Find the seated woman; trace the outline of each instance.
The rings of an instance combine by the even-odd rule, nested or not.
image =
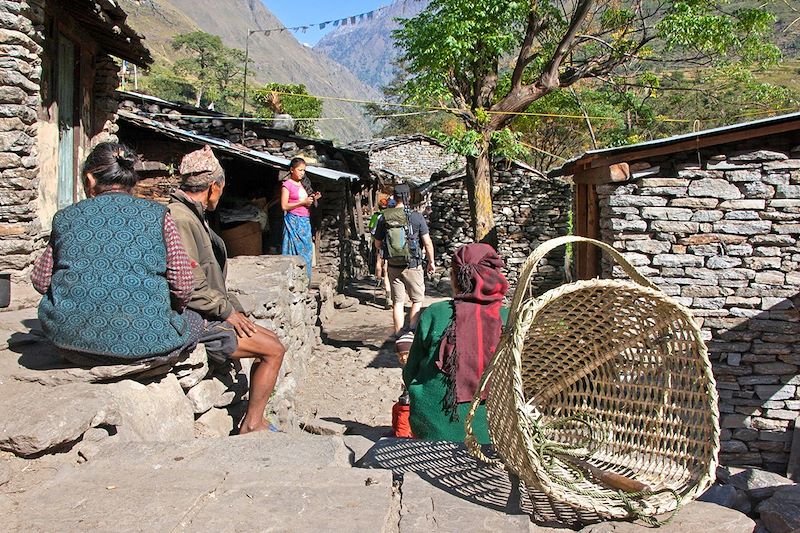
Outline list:
[[[410,395],[410,424],[414,437],[431,440],[463,441],[465,437],[464,422],[484,370],[490,362],[498,345],[503,324],[507,317],[507,310],[501,306],[509,284],[500,270],[505,265],[493,248],[485,243],[463,245],[453,254],[451,275],[454,297],[452,301],[434,303],[421,314],[407,364],[403,369],[403,379]],[[479,443],[489,444],[485,405],[481,403],[474,419],[474,431]]]
[[[66,359],[83,366],[117,364],[157,357],[172,358],[195,344],[203,325],[199,315],[188,316],[182,313],[192,293],[193,281],[189,258],[184,250],[177,230],[164,205],[132,196],[131,191],[140,178],[134,170],[135,153],[126,146],[115,143],[100,143],[87,156],[82,173],[87,199],[58,211],[53,218],[50,240],[43,254],[36,260],[32,274],[33,285],[43,296],[39,308],[39,316],[44,332]]]

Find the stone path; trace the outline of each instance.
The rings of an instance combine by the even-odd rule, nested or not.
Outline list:
[[[14,343],[29,342],[27,330],[35,316],[34,309],[0,313],[0,333],[13,342],[0,344],[0,434],[19,424],[36,422],[57,426],[65,422],[92,427],[77,444],[65,441],[62,453],[24,459],[0,451],[0,513],[3,531],[342,531],[404,533],[436,531],[555,532],[567,530],[540,526],[530,522],[531,504],[522,487],[513,487],[506,472],[477,464],[459,443],[436,443],[380,438],[390,430],[391,407],[400,391],[400,370],[390,341],[390,312],[373,303],[370,285],[362,284],[352,289],[361,302],[352,310],[337,310],[325,332],[325,344],[314,359],[299,394],[299,413],[307,429],[321,436],[297,431],[281,434],[267,433],[210,439],[162,438],[162,442],[128,442],[112,439],[88,417],[97,398],[82,389],[86,402],[61,413],[43,394],[79,383],[47,388],[37,381],[12,378],[20,369]],[[743,514],[710,503],[694,502],[683,509],[673,523],[660,531],[751,532],[755,524]],[[586,531],[647,531],[642,525],[613,523],[590,526]],[[123,418],[131,405],[105,415]],[[139,428],[153,433],[159,428]]]
[[[395,354],[393,341],[389,340],[392,333],[391,311],[384,308],[383,291],[365,281],[348,287],[347,294],[359,300],[359,304],[337,310],[325,326],[323,333],[323,345],[309,369],[307,377],[298,389],[298,409],[300,420],[310,425],[309,430],[314,431],[316,427],[322,432],[360,434],[375,440],[391,430],[391,409],[402,389],[401,369]]]

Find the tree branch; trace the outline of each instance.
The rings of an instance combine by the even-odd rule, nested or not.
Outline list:
[[[525,68],[529,65],[531,61],[539,55],[538,53],[531,53],[531,49],[536,36],[544,30],[547,24],[539,18],[535,10],[532,8],[528,15],[527,20],[526,33],[518,55],[516,63],[511,79],[511,88],[519,88]]]
[[[550,60],[544,69],[539,82],[548,92],[554,89],[558,88],[558,72],[564,59],[567,55],[578,32],[578,30],[588,14],[591,7],[594,3],[594,0],[578,0],[574,13],[569,26],[558,45]]]

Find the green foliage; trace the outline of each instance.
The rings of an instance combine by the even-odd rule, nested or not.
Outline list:
[[[460,126],[456,130],[449,134],[441,131],[434,130],[428,133],[429,135],[439,141],[447,151],[467,157],[478,157],[482,152],[481,146],[482,137],[480,133]]]
[[[269,83],[254,92],[253,100],[257,115],[266,118],[270,118],[279,113],[287,113],[296,119],[319,119],[322,114],[323,103],[320,99],[309,96],[305,84],[291,84]],[[300,134],[315,136],[319,135],[313,120],[298,120],[296,129]]]
[[[528,158],[529,152],[520,142],[523,136],[522,132],[517,132],[513,131],[509,128],[505,128],[491,133],[491,151],[494,156],[510,160],[523,160]]]
[[[170,101],[184,102],[194,100],[196,96],[196,88],[183,77],[178,75],[171,66],[160,61],[156,61],[147,74],[141,77],[140,90],[146,94],[151,94],[163,99]]]
[[[445,81],[449,77],[453,78],[453,82],[466,86],[479,80],[484,74],[493,70],[498,58],[512,51],[521,39],[521,26],[530,4],[524,1],[490,0],[433,0],[428,7],[415,18],[402,21],[402,27],[393,33],[397,45],[406,51],[402,57],[407,63],[407,71],[414,73],[404,88],[409,99],[425,103],[451,100],[451,93]]]
[[[737,9],[731,14],[717,11],[715,4],[704,0],[685,0],[672,3],[657,27],[658,35],[665,41],[665,51],[684,50],[721,56],[734,49],[744,61],[772,64],[781,56],[777,46],[766,41],[764,37],[771,33],[775,17],[762,9],[754,8],[745,8]]]
[[[407,75],[398,86],[406,102],[449,106],[465,127],[447,136],[446,144],[459,154],[476,154],[475,143],[487,133],[492,137],[491,149],[508,152],[514,138],[529,142],[541,150],[531,158],[548,166],[587,147],[620,145],[635,142],[688,127],[686,122],[666,122],[661,118],[677,111],[698,113],[705,121],[731,120],[730,114],[720,112],[744,105],[748,100],[758,107],[785,103],[792,99],[778,89],[744,83],[741,97],[736,97],[720,83],[710,84],[693,75],[680,81],[677,76],[667,80],[667,87],[662,87],[667,70],[681,60],[686,64],[713,65],[717,71],[731,64],[774,64],[781,55],[769,39],[775,17],[765,10],[748,6],[727,6],[711,0],[673,0],[643,4],[630,0],[562,3],[554,0],[520,1],[490,0],[432,0],[427,8],[414,18],[403,20],[394,35],[403,52]],[[569,120],[545,117],[515,116],[520,112],[569,115]],[[726,97],[708,95],[703,109],[700,97],[712,89],[724,91]],[[512,120],[514,132],[499,134]],[[743,83],[744,70],[730,81]],[[731,107],[719,106],[722,100],[731,101]],[[530,47],[521,47],[527,33]],[[510,75],[518,64],[516,82]],[[562,90],[575,85],[575,92],[567,93]],[[561,44],[568,53],[557,52]],[[584,116],[604,118],[588,121]],[[602,84],[593,81],[601,78],[607,81]],[[498,109],[512,113],[498,115]]]

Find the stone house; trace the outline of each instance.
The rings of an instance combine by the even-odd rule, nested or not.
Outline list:
[[[800,330],[800,141],[800,112],[623,147],[587,152],[550,173],[556,176],[571,175],[575,183],[575,233],[608,242],[624,253],[637,269],[678,302],[690,308],[702,326],[719,392],[722,434],[721,462],[730,465],[751,465],[782,473],[800,468],[800,345],[797,341]],[[625,276],[600,258],[594,249],[577,248],[576,265],[579,278]]]
[[[162,202],[167,202],[170,191],[179,185],[180,177],[177,170],[184,155],[207,144],[213,148],[226,173],[226,187],[220,207],[211,216],[227,245],[229,256],[280,254],[283,228],[283,213],[279,204],[281,181],[288,173],[290,159],[264,151],[260,151],[210,135],[203,135],[166,122],[160,122],[120,108],[119,113],[119,138],[134,149],[140,157],[138,172],[144,178],[137,186],[134,194]],[[360,178],[355,174],[309,164],[306,171],[315,190],[322,192],[324,198],[312,215],[318,264],[329,274],[339,275],[340,264],[347,265],[353,261],[340,259],[348,248],[344,243],[349,237],[344,231],[354,226],[355,215],[354,190]]]
[[[408,183],[412,189],[412,203],[419,206],[423,201],[423,197],[415,192],[417,188],[429,182],[434,175],[444,175],[464,166],[464,158],[447,152],[436,139],[422,134],[409,134],[355,142],[348,145],[349,149],[366,154],[369,160],[369,171],[373,179],[373,187],[369,205],[370,213],[379,196],[391,194],[394,184],[401,182]]]
[[[493,211],[498,237],[498,251],[506,264],[504,272],[513,290],[522,265],[530,254],[541,242],[568,234],[572,194],[570,183],[560,178],[550,178],[522,162],[500,160],[494,162],[492,173],[492,191]],[[451,255],[461,245],[473,242],[467,193],[464,183],[466,173],[463,168],[448,176],[432,180],[417,189],[422,204],[427,206],[426,210],[442,279],[448,281]],[[561,284],[565,278],[565,255],[551,254],[544,259],[532,279],[537,295]]]
[[[113,93],[118,83],[119,66],[115,57],[144,67],[152,60],[140,37],[125,23],[126,15],[113,1],[85,0],[69,2],[46,0],[23,0],[0,2],[0,170],[0,270],[11,273],[15,280],[20,280],[45,242],[53,214],[60,208],[79,200],[83,193],[78,166],[88,148],[100,141],[114,138],[117,106]]]

